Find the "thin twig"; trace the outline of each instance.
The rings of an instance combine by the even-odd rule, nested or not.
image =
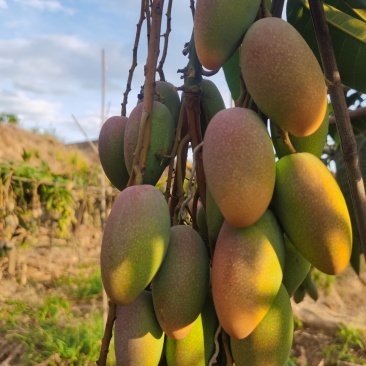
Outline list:
[[[137,66],[137,54],[140,37],[142,25],[144,21],[145,17],[145,0],[141,0],[140,18],[137,24],[137,27],[135,39],[133,50],[133,58],[131,67],[129,71],[129,74],[127,82],[126,89],[123,95],[124,95],[122,105],[121,115],[126,117],[127,109],[128,97],[130,90],[131,92],[131,87],[134,71]]]
[[[116,305],[111,302],[109,302],[109,308],[108,315],[101,347],[99,358],[96,362],[97,366],[106,366],[107,357],[109,352],[109,346],[113,333],[113,328],[116,317]]]
[[[278,138],[279,138],[283,141],[285,148],[289,154],[293,154],[297,152],[296,151],[290,139],[288,131],[285,130],[279,126],[275,124],[275,127],[277,131],[278,135],[277,139]]]
[[[194,19],[195,13],[195,2],[194,0],[190,0],[190,6],[192,14],[193,19]]]
[[[221,324],[219,324],[217,329],[215,333],[214,339],[215,347],[215,351],[209,362],[208,366],[213,366],[216,362],[217,364],[217,358],[219,354],[220,350],[219,342],[218,339],[221,332],[222,328]]]
[[[152,10],[152,15],[151,36],[148,49],[148,55],[145,70],[144,97],[143,109],[140,121],[137,145],[134,153],[133,166],[128,184],[128,186],[136,184],[142,184],[142,179],[139,178],[144,174],[146,159],[150,144],[151,123],[153,103],[153,96],[155,92],[155,77],[157,60],[159,53],[161,23],[164,0],[154,0]]]
[[[147,21],[147,45],[149,45],[150,38],[151,26],[151,18],[150,9],[151,5],[149,0],[146,0],[145,8],[145,12]]]
[[[71,115],[74,120],[74,121],[77,125],[81,131],[84,135],[88,143],[92,150],[99,159],[99,152],[95,145],[93,143],[84,129],[75,116],[73,114]]]
[[[365,190],[360,166],[356,140],[354,135],[342,86],[332,43],[323,8],[323,2],[316,0],[309,0],[310,9],[323,67],[325,74],[325,78],[331,81],[328,90],[332,104],[337,127],[339,134],[341,143],[341,147],[345,164],[351,195],[362,247],[365,258],[366,256],[366,201]]]
[[[230,348],[229,341],[229,337],[227,333],[226,333],[223,329],[221,333],[222,335],[222,340],[225,352],[226,358],[226,366],[233,366],[233,360]]]
[[[164,43],[162,55],[158,66],[157,71],[159,74],[160,80],[165,81],[165,76],[163,71],[163,67],[166,59],[168,49],[169,37],[171,30],[171,18],[172,4],[173,0],[169,0],[169,1],[166,14],[167,20],[166,31],[163,36],[164,38]]]

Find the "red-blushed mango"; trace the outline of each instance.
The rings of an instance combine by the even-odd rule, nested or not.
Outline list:
[[[349,263],[352,247],[352,231],[349,213],[344,197],[336,181],[326,166],[320,159],[309,153],[297,153],[282,157],[277,163],[276,181],[275,190],[271,207],[274,211],[286,235],[294,246],[314,267],[327,274],[334,275],[343,271]]]
[[[239,46],[246,31],[254,21],[259,9],[260,0],[197,0],[194,21],[194,40],[198,58],[202,65],[208,69],[213,70],[219,69],[232,55]]]
[[[306,42],[294,27],[282,19],[271,17],[267,17],[257,21],[249,28],[242,42],[240,62],[242,73],[247,90],[259,108],[275,123],[295,136],[307,136],[315,132],[320,126],[323,120],[327,106],[327,93],[324,76],[317,60]]]
[[[178,340],[184,338],[191,330],[195,321],[203,309],[209,288],[210,269],[209,264],[209,260],[204,242],[197,231],[186,225],[176,225],[171,228],[171,237],[167,253],[159,270],[152,282],[152,293],[155,312],[159,323],[164,332],[170,337]]]
[[[264,123],[257,114],[248,109],[235,107],[219,111],[212,119],[208,126],[204,137],[203,154],[203,163],[207,184],[214,200],[228,223],[235,227],[243,227],[251,225],[259,219],[268,207],[272,197],[275,180],[275,160],[272,142]]]
[[[269,309],[280,288],[282,277],[282,268],[276,248],[283,246],[283,239],[276,234],[271,233],[270,226],[274,225],[273,229],[276,233],[280,228],[268,217],[268,211],[254,224],[245,228],[233,228],[225,221],[220,231],[216,244],[212,267],[212,291],[215,307],[220,323],[226,332],[232,337],[239,339],[247,337],[261,321]],[[279,240],[280,242],[273,243],[269,240]]]
[[[156,188],[150,185],[129,186],[121,192],[117,198],[108,217],[103,236],[101,250],[101,276],[106,293],[115,304],[125,305],[131,303],[146,287],[152,280],[163,262],[170,240],[170,218],[168,206],[161,192]]]
[[[98,144],[100,162],[106,175],[110,181],[117,189],[121,190],[125,188],[129,179],[129,173],[126,167],[124,157],[124,134],[126,125],[128,118],[121,116],[112,116],[106,120],[102,127],[99,135]]]
[[[143,291],[131,304],[124,306],[117,306],[114,339],[116,362],[118,366],[158,366],[163,351],[164,339],[164,334],[157,321],[154,311],[151,292]]]
[[[146,159],[146,168],[143,177],[143,183],[148,184],[155,185],[158,181],[167,165],[169,164],[170,159],[166,158],[171,152],[174,141],[175,127],[172,115],[167,107],[160,102],[154,101],[152,109],[150,143]],[[133,164],[134,155],[138,140],[140,124],[143,110],[143,102],[134,107],[129,116],[125,131],[124,144],[124,156],[127,169],[131,171]]]
[[[263,319],[248,337],[239,340],[231,338],[231,348],[234,361],[236,366],[285,366],[291,351],[293,337],[294,325],[292,309],[290,299],[285,288],[282,284],[280,289],[269,310]]]

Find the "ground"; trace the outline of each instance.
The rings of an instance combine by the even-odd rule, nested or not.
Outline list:
[[[9,274],[9,256],[0,257],[0,365],[91,365],[99,356],[100,343],[103,333],[103,302],[99,268],[99,256],[102,234],[101,226],[89,223],[81,226],[68,240],[50,237],[50,230],[44,228],[29,236],[23,245],[17,248],[15,274]],[[366,266],[363,260],[360,278],[349,266],[345,272],[335,277],[318,275],[317,279],[319,298],[316,302],[307,295],[301,303],[292,302],[296,326],[291,357],[292,365],[311,366],[332,365],[337,366],[366,365]],[[0,144],[2,151],[1,160],[18,158],[22,151],[19,147],[12,149],[23,137],[23,132],[16,138],[17,129],[12,128],[10,137],[0,124]],[[44,138],[36,136],[37,140],[31,148],[41,149],[45,155],[53,156],[49,149],[67,149],[63,144],[48,136]],[[27,133],[23,140],[25,148],[30,149],[26,142],[32,139]],[[114,364],[112,343],[109,364]]]

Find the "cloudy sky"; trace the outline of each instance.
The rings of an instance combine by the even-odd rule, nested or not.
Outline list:
[[[106,65],[106,108],[109,115],[120,115],[122,101],[129,69],[132,61],[132,51],[140,8],[140,1],[133,0],[0,0],[0,113],[8,113],[17,115],[23,128],[51,132],[66,143],[84,140],[84,136],[70,115],[75,115],[91,139],[98,138],[101,124],[101,81],[102,77],[101,52],[105,49]],[[183,44],[189,40],[192,28],[192,19],[188,1],[174,1],[172,17],[172,28],[169,51],[165,66],[166,79],[178,87],[182,84],[176,69],[185,67],[188,59],[182,55]],[[138,66],[136,70],[129,99],[128,113],[135,104],[138,92],[143,82],[143,66],[146,60],[146,31],[144,26],[141,36],[141,45],[138,55]],[[229,95],[222,73],[212,78],[222,91],[224,99],[229,103]],[[166,19],[164,16],[162,30],[164,32]]]

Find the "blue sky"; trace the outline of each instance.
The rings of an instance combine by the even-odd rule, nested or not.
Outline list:
[[[106,61],[106,108],[109,116],[120,115],[122,101],[132,57],[132,51],[140,8],[140,0],[0,0],[0,112],[15,114],[19,117],[22,128],[49,131],[65,142],[84,141],[84,136],[70,115],[75,115],[92,140],[98,137],[101,124],[101,50],[105,49]],[[173,3],[172,28],[168,57],[165,64],[165,73],[167,80],[177,86],[181,85],[180,75],[175,71],[187,65],[187,58],[182,55],[183,44],[189,41],[192,29],[192,19],[188,1],[177,1]],[[143,66],[146,60],[146,28],[143,26],[138,57],[138,64],[133,81],[128,107],[128,113],[135,105],[140,87],[143,83]],[[221,71],[211,79],[216,83],[222,92],[225,102],[230,103],[229,93]],[[162,32],[165,30],[166,17],[163,18]]]

